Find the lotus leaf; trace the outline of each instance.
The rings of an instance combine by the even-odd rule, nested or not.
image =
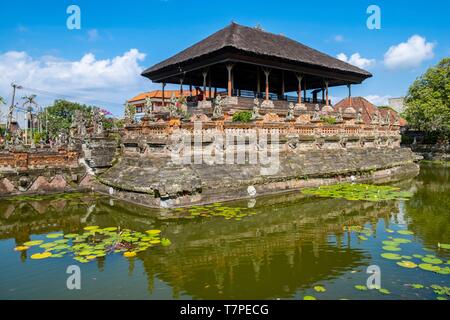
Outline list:
[[[136,252],[125,252],[123,255],[128,258],[135,257],[137,255]]]
[[[435,257],[427,257],[429,256],[422,258],[422,261],[429,264],[441,264],[444,262],[440,259]]]
[[[390,251],[401,251],[401,248],[400,248],[396,246],[383,246],[383,250]]]
[[[361,291],[365,291],[368,290],[367,286],[363,285],[355,285],[354,288]]]
[[[36,260],[46,259],[47,258],[52,256],[53,255],[49,252],[45,252],[41,253],[38,253],[31,255],[31,259]]]
[[[13,250],[18,251],[25,251],[29,249],[31,247],[25,246],[18,246]]]
[[[317,292],[325,292],[326,290],[326,288],[320,285],[316,286],[314,286],[314,290]]]
[[[411,235],[415,234],[411,231],[407,230],[400,230],[396,232],[402,235]]]
[[[402,262],[397,262],[397,265],[402,266],[400,267],[408,268],[412,269],[417,267],[417,264],[414,263],[410,261],[400,261]]]
[[[401,258],[402,257],[398,254],[392,253],[382,253],[381,256],[386,259],[393,260],[400,260]]]
[[[29,241],[24,243],[23,245],[26,246],[30,247],[34,246],[38,246],[42,244],[45,241],[40,240],[36,240],[34,241]]]
[[[440,270],[440,268],[441,267],[437,266],[431,264],[423,263],[418,265],[419,267],[420,268],[427,271],[431,271],[436,272]]]

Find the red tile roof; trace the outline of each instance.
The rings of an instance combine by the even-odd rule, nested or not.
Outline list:
[[[344,112],[346,108],[350,107],[354,108],[358,112],[361,108],[362,116],[363,120],[365,124],[371,124],[373,114],[378,110],[383,118],[386,116],[387,112],[390,112],[390,116],[392,124],[398,114],[395,110],[388,108],[379,108],[364,98],[362,97],[353,97],[351,98],[346,98],[340,101],[336,104],[334,106],[335,111],[340,111]],[[406,120],[400,117],[400,126],[406,126],[407,124]]]

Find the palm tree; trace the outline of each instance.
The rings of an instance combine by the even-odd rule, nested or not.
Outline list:
[[[24,101],[22,105],[24,108],[26,105],[27,114],[28,118],[27,125],[27,131],[26,138],[28,135],[28,131],[30,127],[30,123],[31,125],[31,139],[33,139],[33,121],[32,116],[33,106],[37,107],[37,104],[35,100],[36,99],[36,95],[34,94],[31,95],[22,97],[22,101],[23,99]]]

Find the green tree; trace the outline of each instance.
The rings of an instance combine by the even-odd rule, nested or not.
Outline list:
[[[91,111],[94,107],[82,104],[71,102],[64,100],[55,100],[53,105],[47,107],[45,111],[40,115],[44,123],[46,123],[49,137],[54,137],[58,135],[62,132],[68,133],[72,122],[72,117],[75,111],[78,110],[82,111],[85,117],[87,123],[89,123],[91,119]]]
[[[431,134],[438,134],[440,138],[448,140],[450,137],[450,58],[445,58],[436,65],[429,69],[410,86],[407,96],[405,100],[406,108],[404,112],[404,116],[411,127],[421,130]]]

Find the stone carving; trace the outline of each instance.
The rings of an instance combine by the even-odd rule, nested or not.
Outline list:
[[[291,121],[295,119],[294,112],[294,105],[291,101],[291,103],[289,103],[287,116],[286,116],[285,120],[287,121]]]
[[[93,108],[92,113],[93,130],[93,134],[102,134],[103,132],[103,118],[100,112],[99,108]]]
[[[292,137],[288,140],[287,144],[288,148],[292,150],[293,150],[297,149],[298,145],[300,142],[298,138],[296,137]]]
[[[336,123],[342,123],[344,122],[343,118],[343,114],[341,109],[340,108],[335,117],[336,121]]]
[[[317,122],[321,121],[320,114],[320,108],[318,104],[317,105],[316,103],[315,108],[312,119],[311,121],[313,122]]]
[[[189,120],[191,122],[208,122],[212,120],[207,116],[204,114],[195,114],[191,116]]]
[[[300,111],[307,111],[307,108],[305,104],[301,103],[297,103],[296,102],[295,107],[294,109]]]
[[[214,101],[213,118],[214,119],[219,119],[223,118],[223,112],[222,105],[223,101],[220,95],[217,95]]]
[[[271,100],[264,100],[261,104],[261,108],[273,109],[274,107],[273,101]]]
[[[82,138],[86,135],[86,124],[83,113],[81,110],[75,110],[75,111],[72,117],[72,122],[71,126],[73,135],[77,137]]]
[[[260,100],[257,98],[255,98],[253,102],[253,107],[251,120],[260,120],[262,117],[259,112],[260,106]]]
[[[371,124],[376,125],[380,124],[379,123],[379,118],[378,111],[374,113],[373,112]]]
[[[400,126],[400,117],[397,113],[395,116],[394,125],[396,126]]]
[[[275,113],[267,113],[263,118],[263,122],[279,122],[280,120],[279,116]]]
[[[323,112],[330,113],[334,111],[334,110],[331,106],[327,105],[323,107],[322,110]]]
[[[362,111],[360,108],[357,113],[355,123],[359,124],[363,123],[362,115]]]
[[[391,114],[389,110],[385,110],[387,111],[386,114],[385,119],[385,123],[386,125],[390,125],[391,123]]]

